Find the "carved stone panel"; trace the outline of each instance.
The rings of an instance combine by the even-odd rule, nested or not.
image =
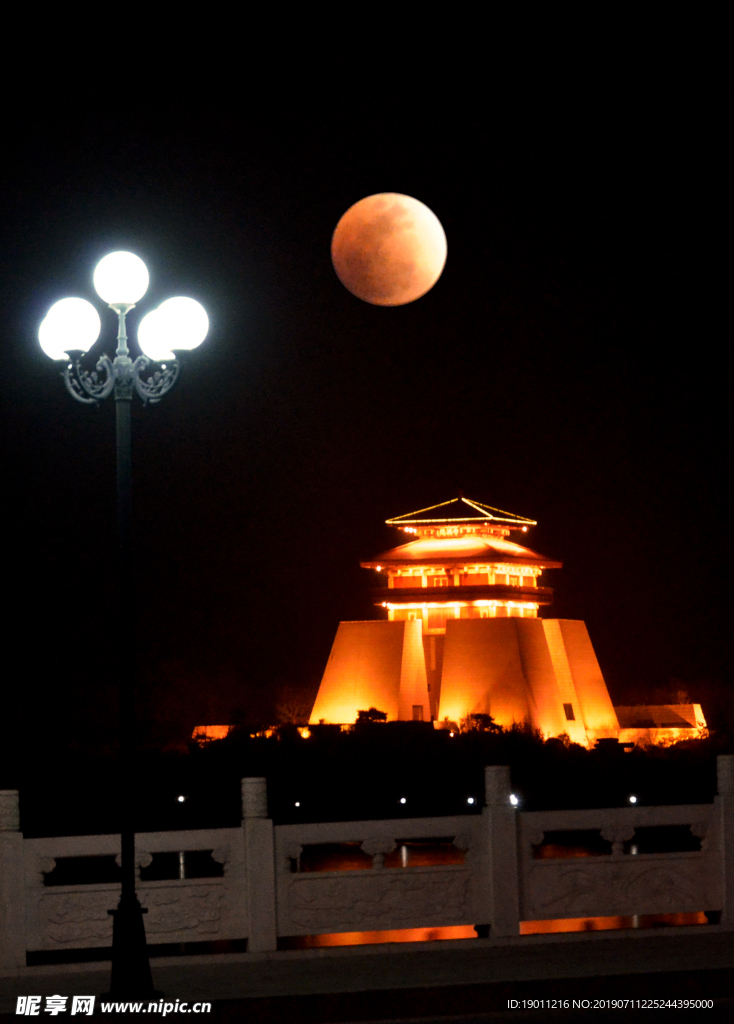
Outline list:
[[[332,875],[317,877],[294,876],[289,889],[288,907],[290,921],[287,927],[291,934],[313,934],[333,932],[394,929],[466,923],[468,912],[468,895],[469,875],[465,870],[421,871],[417,869],[408,873],[403,870],[336,877]]]
[[[199,885],[201,886],[158,888],[141,892],[141,902],[149,909],[146,918],[146,932],[150,940],[160,942],[167,941],[167,935],[176,936],[175,941],[207,941],[219,937],[222,926],[223,901],[225,894],[223,885]]]
[[[531,920],[593,916],[626,916],[642,914],[685,912],[718,909],[717,879],[711,877],[706,860],[695,855],[691,857],[667,858],[626,857],[622,860],[583,860],[531,863],[523,880],[521,919]]]
[[[38,902],[39,948],[72,948],[106,946],[112,943],[112,918],[107,912],[116,906],[119,899],[119,889],[69,893],[43,893]]]
[[[137,890],[141,904],[149,909],[145,919],[146,934],[151,942],[182,941],[208,941],[221,936],[225,893],[222,883],[201,885],[160,887]],[[111,945],[112,937],[112,918],[107,912],[118,904],[119,888],[105,890],[43,893],[38,902],[39,949],[95,947]]]

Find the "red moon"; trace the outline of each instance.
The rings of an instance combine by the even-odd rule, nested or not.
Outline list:
[[[412,197],[394,193],[383,193],[366,197],[350,207],[337,224],[332,240],[331,251],[333,265],[339,279],[352,294],[369,303],[382,306],[398,306],[413,302],[428,292],[440,277],[446,260],[447,246],[445,233],[439,220],[427,206]]]

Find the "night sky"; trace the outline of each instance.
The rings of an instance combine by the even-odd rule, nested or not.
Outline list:
[[[475,73],[433,86],[407,81],[394,101],[388,88],[337,87],[349,62],[336,60],[322,80],[300,79],[289,88],[253,91],[247,81],[225,86],[216,103],[177,90],[148,103],[143,93],[127,95],[123,125],[64,93],[7,127],[3,182],[1,366],[5,431],[5,736],[102,748],[114,733],[113,648],[137,635],[145,742],[162,745],[184,742],[195,724],[271,716],[279,699],[312,701],[339,621],[372,617],[371,576],[358,562],[400,541],[383,520],[464,494],[537,521],[527,544],[565,564],[547,577],[557,593],[550,615],[585,619],[615,703],[641,702],[684,688],[694,700],[732,678],[729,623],[728,367],[717,310],[721,288],[721,154],[716,107],[705,101],[711,82],[679,66],[620,90],[618,69],[593,81],[517,83]],[[91,288],[95,262],[116,248],[134,250],[149,265],[151,290],[128,319],[133,339],[139,318],[169,295],[189,295],[204,303],[212,322],[209,338],[188,361],[177,389],[155,408],[133,403],[137,612],[117,624],[114,599],[114,402],[93,411],[73,402],[37,341],[37,326],[54,300],[76,294],[95,302],[104,320],[98,349],[112,353],[116,321]],[[382,190],[406,193],[426,203],[442,221],[449,243],[446,269],[433,291],[400,309],[369,306],[344,290],[331,267],[329,247],[334,226],[351,203]]]

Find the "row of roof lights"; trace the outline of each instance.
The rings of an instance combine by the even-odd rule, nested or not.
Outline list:
[[[531,602],[521,602],[490,600],[482,600],[457,602],[448,598],[445,602],[406,603],[394,604],[382,601],[381,606],[390,610],[401,609],[418,609],[435,608],[439,609],[469,607],[482,607],[505,606],[529,609],[538,607],[537,603]]]
[[[476,565],[466,565],[441,567],[421,566],[417,568],[410,568],[394,569],[393,574],[398,577],[419,577],[432,575],[441,577],[446,576],[465,575],[511,576],[519,579],[529,577],[533,578],[542,574],[542,570],[527,566],[511,566],[497,564],[484,566]],[[376,564],[375,571],[379,572],[383,571],[385,567]]]

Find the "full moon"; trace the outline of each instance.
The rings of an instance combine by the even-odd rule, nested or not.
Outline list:
[[[395,193],[381,193],[364,198],[349,208],[339,221],[333,235],[331,247],[332,260],[337,276],[351,293],[369,303],[382,306],[398,306],[413,302],[428,292],[438,280],[445,264],[447,251],[446,237],[440,222],[433,212],[421,202],[409,196]]]

